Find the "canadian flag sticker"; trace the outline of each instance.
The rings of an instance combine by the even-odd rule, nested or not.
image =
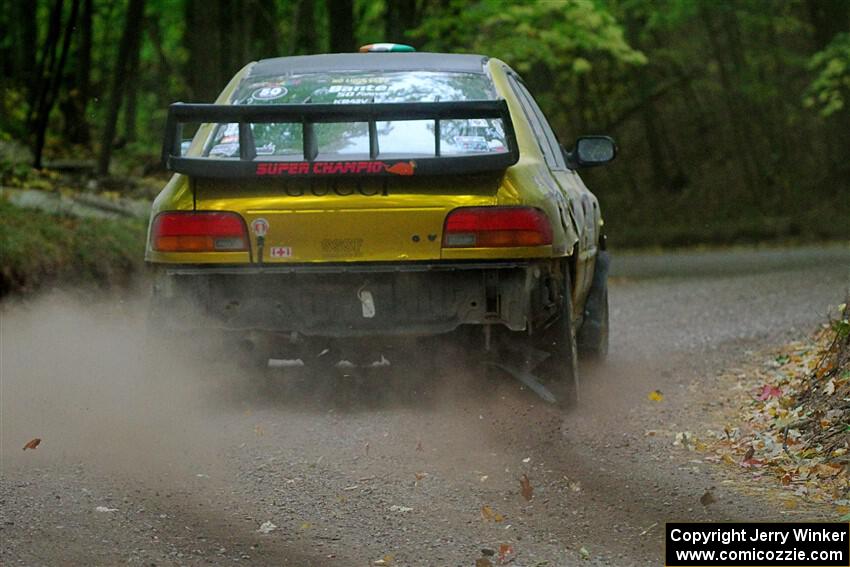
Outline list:
[[[292,247],[287,247],[278,246],[270,248],[270,258],[287,258],[292,257]]]

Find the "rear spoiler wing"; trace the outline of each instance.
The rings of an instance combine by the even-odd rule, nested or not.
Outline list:
[[[339,104],[220,105],[175,103],[169,106],[162,160],[166,169],[191,176],[214,178],[244,178],[273,176],[302,177],[337,175],[380,176],[407,175],[452,175],[505,170],[519,160],[519,151],[508,107],[504,100],[404,103]],[[506,143],[506,151],[447,156],[441,154],[440,122],[455,119],[501,119]],[[378,144],[377,122],[394,120],[434,120],[434,155],[415,159],[381,159]],[[369,160],[318,160],[318,146],[313,124],[332,122],[367,122],[369,134]],[[239,128],[239,159],[181,156],[182,131],[184,123],[237,123]],[[255,123],[301,123],[303,130],[303,160],[284,159],[262,156],[258,158],[251,127]]]

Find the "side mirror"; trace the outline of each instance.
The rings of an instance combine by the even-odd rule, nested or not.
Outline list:
[[[594,135],[592,136],[582,136],[577,139],[574,151],[570,153],[570,157],[571,165],[578,167],[592,167],[606,164],[614,160],[616,156],[617,150],[616,144],[611,137],[605,136]]]

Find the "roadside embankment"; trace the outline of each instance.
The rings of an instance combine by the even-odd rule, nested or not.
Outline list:
[[[22,208],[5,199],[0,199],[0,298],[12,293],[25,293],[49,285],[69,285],[85,284],[103,287],[128,284],[142,268],[146,223],[144,219],[129,216],[99,217],[84,217],[63,213],[53,213],[33,208]]]

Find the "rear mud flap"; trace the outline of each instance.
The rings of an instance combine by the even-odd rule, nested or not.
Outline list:
[[[512,356],[512,360],[495,360],[485,361],[485,365],[501,370],[517,380],[547,403],[555,404],[559,403],[555,396],[532,371],[551,355],[541,350],[529,346],[525,346],[519,356]],[[522,360],[523,364],[518,364],[515,360]]]

